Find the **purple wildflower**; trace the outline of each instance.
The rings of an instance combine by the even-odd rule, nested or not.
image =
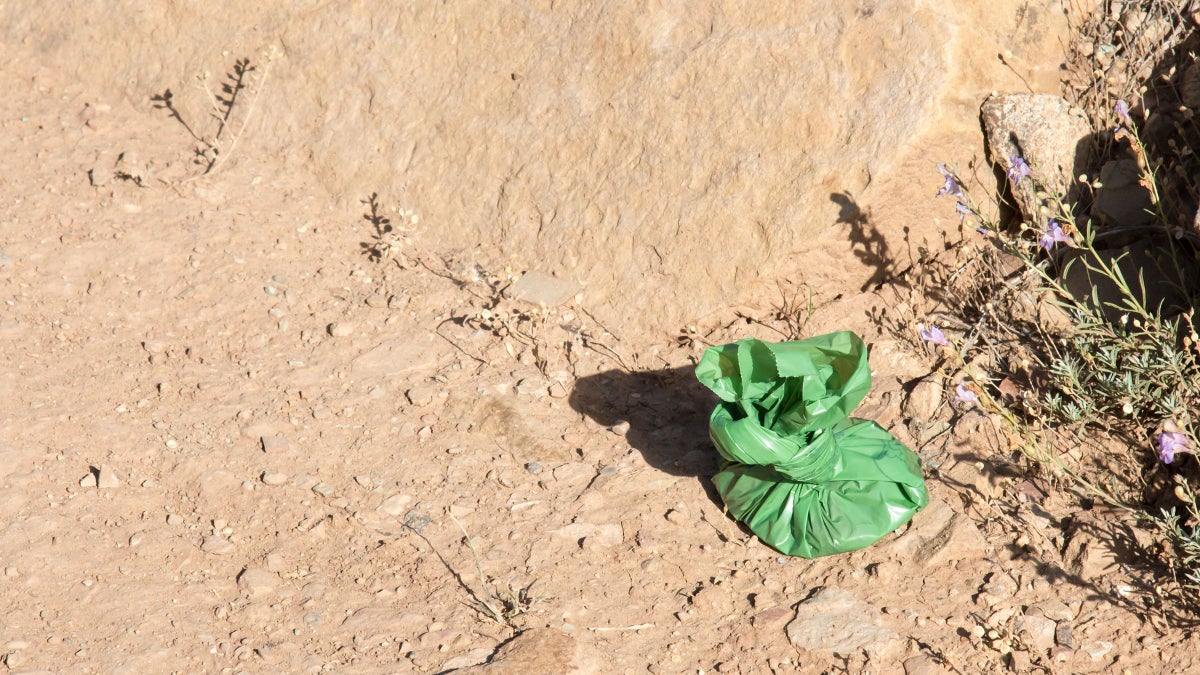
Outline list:
[[[944,164],[938,164],[937,169],[942,175],[945,181],[944,185],[937,193],[934,197],[939,197],[947,195],[959,197],[963,194],[960,186],[955,178],[946,168]]]
[[[1070,238],[1066,235],[1059,224],[1053,219],[1049,219],[1047,229],[1039,239],[1038,243],[1049,252],[1058,243],[1066,243],[1070,242]]]
[[[1166,464],[1170,464],[1174,461],[1176,453],[1186,453],[1190,452],[1190,442],[1186,435],[1179,432],[1165,431],[1158,434],[1157,440],[1158,450],[1158,455],[1161,461]]]
[[[942,346],[948,346],[949,342],[943,332],[935,325],[931,325],[927,328],[920,328],[919,333],[922,340]]]
[[[992,234],[990,230],[986,228],[981,226],[976,228],[976,232],[981,235],[987,237]]]
[[[1006,176],[1015,184],[1017,184],[1024,178],[1032,175],[1032,171],[1024,159],[1017,155],[1013,155],[1010,159],[1012,166],[1008,171]]]
[[[1130,115],[1130,109],[1128,103],[1123,100],[1118,100],[1115,105],[1115,111],[1119,118],[1126,124],[1132,126],[1132,121]]]
[[[967,388],[963,382],[959,382],[955,388],[956,398],[961,402],[968,404],[979,404],[980,400],[975,392]]]
[[[960,201],[956,203],[956,212],[960,214],[960,225],[962,224],[966,217],[971,215],[975,215],[973,211],[965,204]]]

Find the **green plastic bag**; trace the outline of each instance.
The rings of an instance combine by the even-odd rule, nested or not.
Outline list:
[[[929,502],[917,456],[874,422],[849,417],[871,388],[866,346],[853,332],[843,331],[795,342],[771,343],[750,339],[708,349],[695,369],[698,379],[722,399],[710,418],[710,435],[724,462],[713,480],[729,511],[769,545],[784,554],[812,558],[855,550],[868,546],[899,527]]]

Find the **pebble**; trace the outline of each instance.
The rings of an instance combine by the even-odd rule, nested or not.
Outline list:
[[[285,437],[276,435],[263,435],[260,439],[263,451],[269,454],[285,452],[289,449],[289,443]]]
[[[517,394],[529,396],[535,398],[540,398],[548,395],[548,383],[540,378],[525,378],[516,383],[515,390]]]
[[[329,335],[333,337],[347,337],[352,336],[355,330],[355,326],[352,322],[340,321],[331,323],[330,323],[327,328]]]
[[[1096,641],[1096,642],[1084,645],[1083,650],[1093,659],[1100,659],[1107,655],[1113,648],[1113,643],[1105,641]]]
[[[1057,624],[1054,637],[1057,645],[1071,649],[1075,648],[1071,625],[1069,621],[1059,621]]]
[[[115,471],[106,465],[101,465],[98,471],[97,487],[101,489],[112,489],[120,486],[120,480]]]
[[[88,488],[97,486],[97,480],[95,474],[89,471],[84,477],[80,479],[79,484],[82,487]]]
[[[288,482],[289,478],[286,474],[275,472],[263,472],[261,479],[264,484],[271,486],[277,486],[282,485]]]
[[[1050,598],[1036,603],[1032,605],[1026,610],[1026,614],[1033,615],[1039,615],[1055,621],[1068,621],[1074,618],[1074,612],[1065,604],[1062,601],[1055,598]]]
[[[903,411],[906,417],[927,420],[933,419],[941,406],[944,388],[940,377],[934,376],[917,383],[904,401]]]
[[[278,584],[278,576],[267,569],[257,568],[246,568],[237,576],[237,583],[240,590],[245,594],[252,598],[274,592]]]
[[[524,467],[528,472],[535,475],[541,473],[543,469],[540,463],[534,461],[525,463]]]
[[[355,475],[354,480],[357,484],[366,489],[371,489],[373,486],[373,481],[369,476],[365,475]]]
[[[432,402],[433,398],[433,392],[432,388],[426,387],[413,387],[406,392],[406,396],[413,405],[420,406],[425,406]]]
[[[323,482],[319,482],[310,489],[315,493],[323,497],[328,498],[334,494],[335,490],[333,485]]]
[[[629,431],[631,426],[628,421],[621,421],[610,427],[612,432],[622,436],[625,436]]]
[[[135,533],[130,536],[128,542],[130,547],[135,547],[142,543],[144,536],[141,532]]]
[[[182,517],[176,514],[168,514],[166,517],[166,523],[173,526],[181,524],[183,521]]]
[[[1024,638],[1033,649],[1040,652],[1050,649],[1055,643],[1057,624],[1052,620],[1039,616],[1026,615],[1016,621],[1015,633],[1019,635],[1024,634]]]
[[[431,518],[427,515],[414,510],[409,512],[405,515],[404,522],[405,526],[420,533],[423,528],[430,524]]]
[[[234,551],[235,546],[225,538],[218,535],[211,535],[204,538],[201,547],[202,551],[216,555],[228,555]]]
[[[413,496],[402,494],[394,494],[384,500],[377,509],[393,516],[399,516],[404,513],[408,506],[413,500]]]

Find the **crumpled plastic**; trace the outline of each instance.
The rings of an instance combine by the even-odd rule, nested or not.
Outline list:
[[[710,436],[722,459],[721,470],[712,478],[730,513],[772,548],[788,555],[812,558],[856,550],[870,545],[900,527],[929,502],[918,457],[875,422],[849,417],[869,391],[871,383],[865,343],[853,332],[843,331],[794,342],[772,343],[749,339],[707,349],[696,368],[697,378],[721,398],[710,419]]]

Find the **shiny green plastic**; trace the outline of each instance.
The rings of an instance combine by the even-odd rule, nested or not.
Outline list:
[[[788,343],[767,343],[752,338],[708,349],[695,369],[698,379],[721,399],[710,419],[710,435],[723,461],[713,480],[733,517],[745,523],[764,542],[784,554],[810,558],[852,551],[872,544],[898,528],[929,502],[917,456],[874,422],[849,417],[871,388],[866,345],[852,332],[844,331]]]

